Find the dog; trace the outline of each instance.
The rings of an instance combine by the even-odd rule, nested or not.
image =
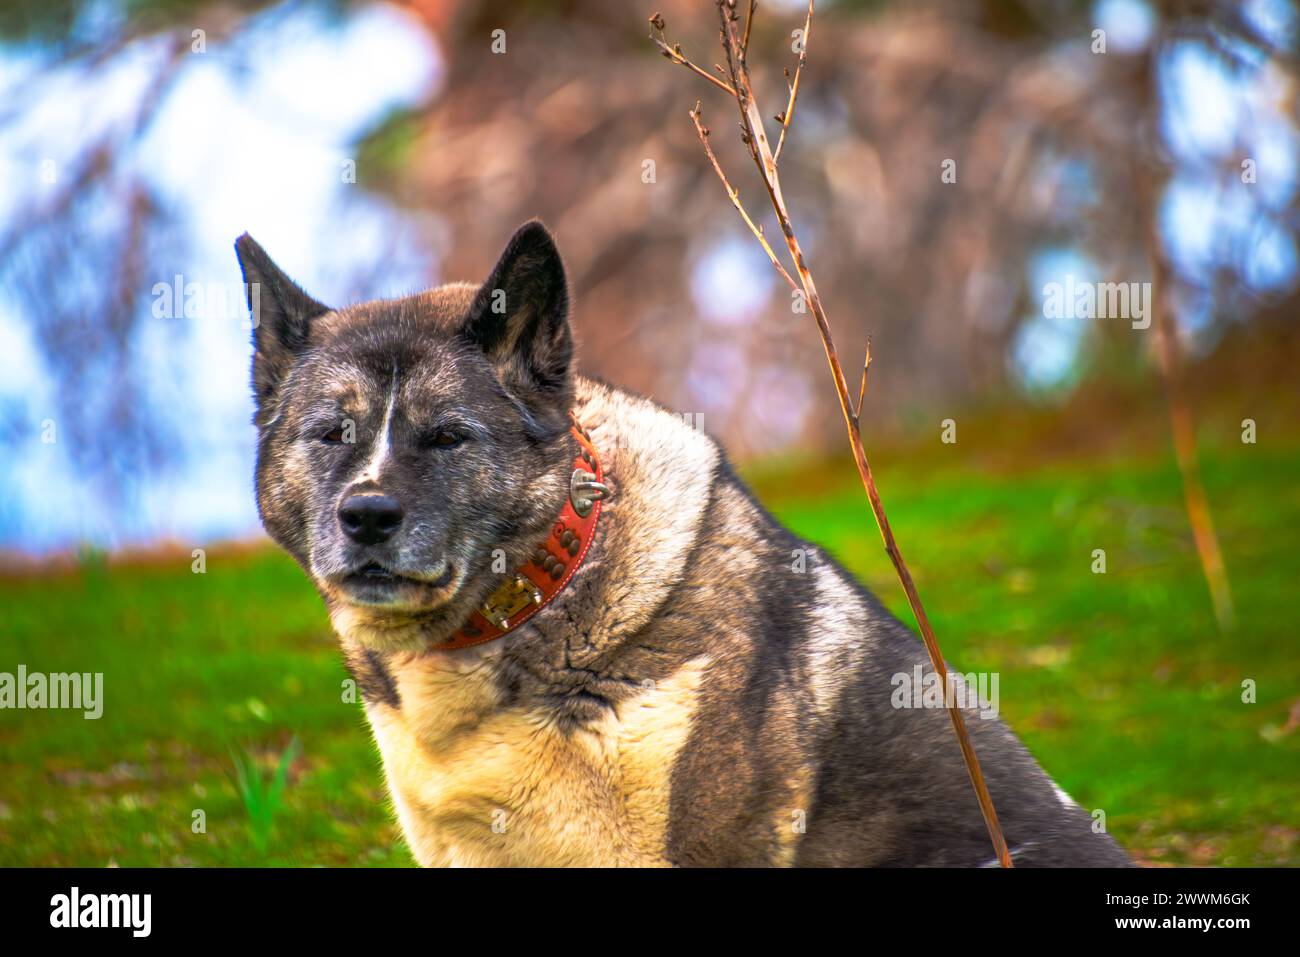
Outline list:
[[[377,743],[396,815],[416,861],[425,866],[975,866],[995,864],[992,846],[942,700],[922,708],[898,692],[900,676],[934,676],[918,640],[826,552],[788,532],[753,498],[711,438],[656,403],[575,373],[568,286],[560,253],[545,226],[532,220],[516,231],[484,284],[452,283],[410,297],[331,309],[307,295],[247,233],[235,243],[253,314],[257,502],[264,528],[303,568],[324,600]],[[964,716],[1016,865],[1123,866],[1132,863],[1117,843],[1053,783],[1009,729],[968,699]]]

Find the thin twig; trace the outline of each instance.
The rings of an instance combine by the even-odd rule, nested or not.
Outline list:
[[[865,351],[865,355],[858,399],[857,405],[854,415],[854,422],[860,433],[860,421],[864,405],[865,396],[869,367],[871,360],[871,343],[870,336],[868,336]]]
[[[878,493],[861,439],[858,421],[865,395],[866,366],[870,363],[869,347],[856,412],[853,405],[839,358],[834,345],[826,313],[792,225],[783,197],[775,156],[769,144],[749,78],[745,55],[745,42],[736,30],[736,0],[717,0],[721,37],[731,89],[739,109],[742,138],[756,165],[785,238],[806,299],[811,308],[827,358],[859,474],[886,548],[915,616],[933,668],[938,675],[946,707],[998,860],[1005,869],[1013,866],[997,816],[960,710],[949,692],[950,681],[945,662],[909,570],[898,547]],[[738,200],[707,144],[697,109],[691,113],[707,152],[738,209]],[[656,14],[651,24],[662,32],[663,19]],[[763,244],[778,269],[782,268],[764,240]],[[747,215],[740,211],[757,237],[762,238]],[[789,108],[782,125],[783,135],[791,112]],[[807,31],[801,62],[807,50]],[[808,18],[813,14],[810,0]]]
[[[697,100],[696,108],[689,112],[699,138],[712,165],[722,182],[730,200],[760,244],[774,266],[793,290],[798,291],[799,286],[781,263],[766,239],[761,227],[756,225],[743,207],[737,190],[732,187],[711,148],[709,141],[710,130],[702,125],[700,104]]]
[[[782,114],[778,114],[777,119],[782,125],[778,140],[777,146],[773,154],[773,161],[778,163],[794,112],[801,74],[806,59],[813,12],[814,0],[810,0],[802,38],[799,57],[793,78],[789,88],[789,96],[786,109]]]
[[[757,5],[756,0],[749,0],[748,8],[741,52],[742,59],[747,57],[750,40],[750,35]]]
[[[654,13],[649,19],[651,30],[649,37],[661,50],[664,56],[676,63],[686,67],[730,95],[735,96],[734,88],[698,66],[683,55],[679,44],[670,46],[662,36],[664,22],[662,16],[658,13]]]

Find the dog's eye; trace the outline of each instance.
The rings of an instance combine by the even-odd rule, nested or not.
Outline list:
[[[339,444],[343,442],[344,438],[344,433],[342,427],[335,427],[321,436],[321,441],[326,444]]]
[[[427,437],[423,443],[426,447],[443,449],[450,448],[460,445],[465,439],[461,434],[448,430],[438,430]]]

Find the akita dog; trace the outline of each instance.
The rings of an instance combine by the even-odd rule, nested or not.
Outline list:
[[[992,847],[944,708],[909,707],[896,678],[930,671],[920,642],[826,553],[786,531],[753,499],[710,437],[652,402],[575,374],[565,271],[552,237],[534,221],[515,233],[485,284],[452,283],[409,298],[331,309],[307,296],[247,234],[235,244],[247,284],[257,284],[253,370],[259,440],[256,482],[259,510],[267,532],[299,562],[323,596],[379,746],[396,813],[416,859],[423,865],[983,865],[993,861]],[[966,718],[1015,860],[1020,865],[1125,865],[1125,852],[1057,788],[1007,727],[967,701]]]

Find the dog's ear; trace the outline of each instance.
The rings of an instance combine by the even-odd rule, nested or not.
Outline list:
[[[515,232],[489,277],[477,293],[464,326],[464,334],[494,362],[507,386],[519,391],[519,398],[534,411],[564,422],[572,400],[571,367],[574,347],[569,324],[569,293],[562,260],[550,232],[537,220],[530,220]]]
[[[331,310],[309,296],[274,263],[265,250],[246,232],[236,241],[235,248],[244,278],[246,296],[252,319],[255,352],[253,363],[253,386],[258,407],[259,419],[295,359],[308,343],[311,320]]]

